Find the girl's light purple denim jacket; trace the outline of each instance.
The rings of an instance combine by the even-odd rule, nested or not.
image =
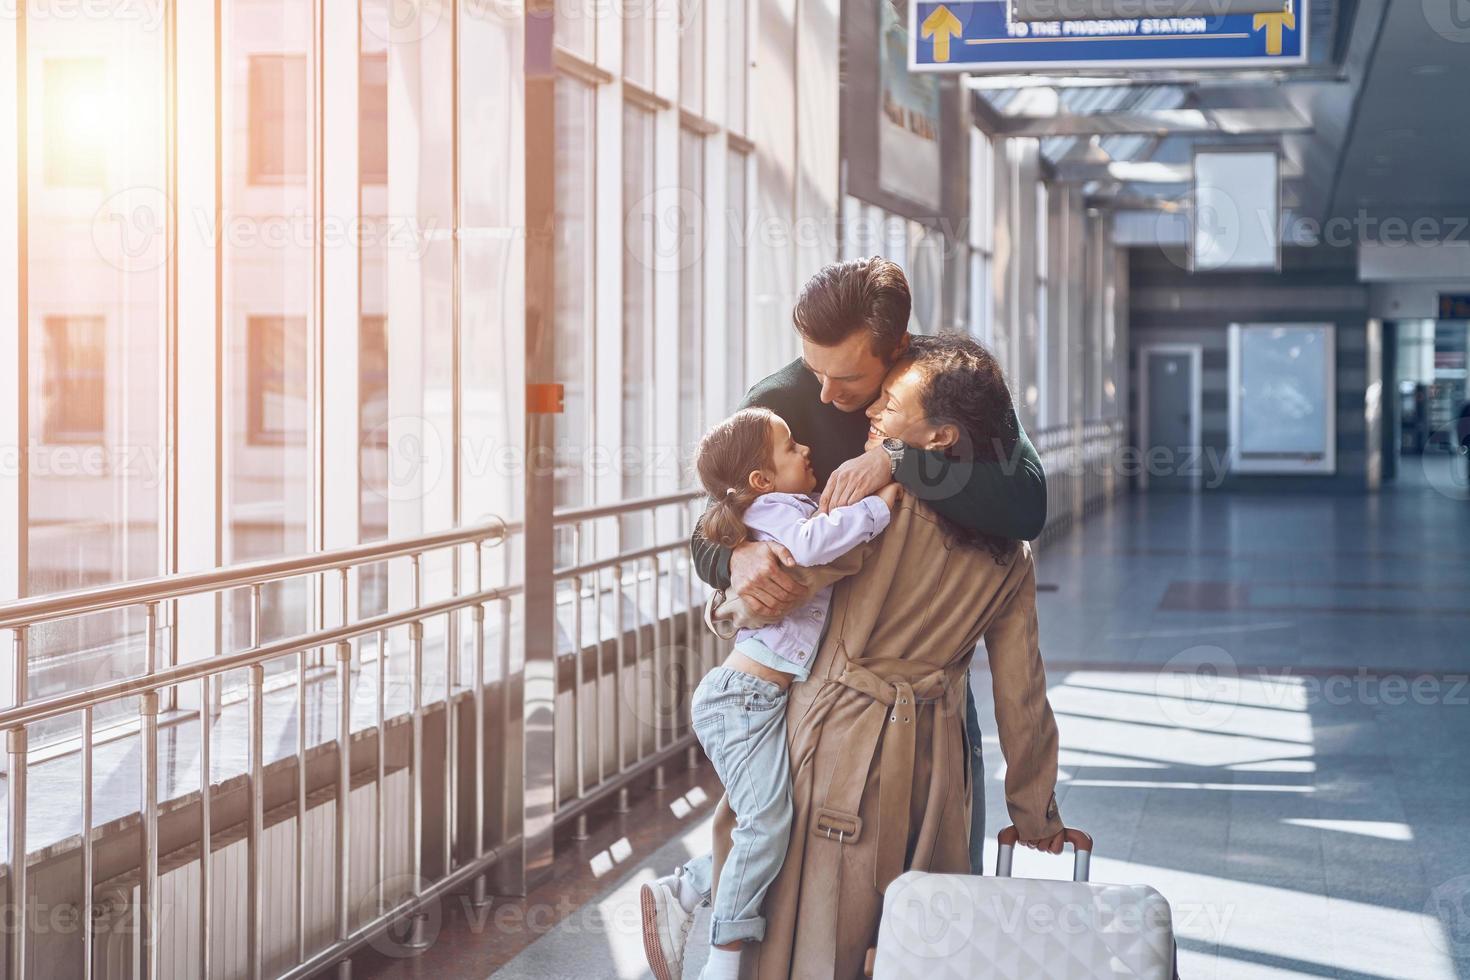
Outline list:
[[[817,502],[806,495],[772,492],[758,497],[742,516],[753,540],[774,541],[786,546],[798,566],[825,565],[880,533],[890,524],[890,509],[878,496],[869,496],[847,506],[835,508],[828,514],[819,514]],[[788,668],[780,664],[767,664],[806,677],[821,637],[830,605],[832,586],[817,591],[783,619],[758,629],[738,631],[737,642],[753,638],[792,666]]]

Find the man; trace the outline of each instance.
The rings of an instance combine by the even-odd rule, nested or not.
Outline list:
[[[795,440],[810,447],[823,512],[859,500],[895,480],[959,526],[1007,538],[1027,540],[1037,537],[1046,523],[1046,484],[1039,457],[1021,427],[1014,457],[996,462],[957,462],[941,453],[916,450],[890,438],[865,451],[870,425],[864,411],[878,395],[889,369],[908,350],[911,297],[905,275],[896,264],[879,256],[827,265],[806,283],[793,312],[793,323],[802,343],[802,356],[752,387],[740,407],[765,406],[785,419]],[[770,542],[747,542],[732,550],[704,540],[697,527],[690,545],[697,572],[708,585],[741,596],[754,616],[780,619],[804,597],[800,585],[784,570],[795,563],[786,548]],[[675,873],[643,886],[641,898],[646,953],[657,980],[680,977],[684,944],[696,906],[710,895],[711,861],[706,856],[691,861]],[[973,794],[970,858],[972,873],[981,874],[984,839],[983,763],[977,715],[967,686],[967,731],[972,752]]]

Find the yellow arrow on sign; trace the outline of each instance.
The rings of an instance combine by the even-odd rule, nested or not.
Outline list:
[[[1266,29],[1266,50],[1268,55],[1280,55],[1282,51],[1282,37],[1284,29],[1295,29],[1295,23],[1294,14],[1290,8],[1281,13],[1267,13],[1255,15],[1253,22],[1253,30]]]
[[[934,62],[943,63],[949,60],[951,36],[958,37],[963,34],[962,22],[942,3],[921,24],[921,38],[933,38]]]

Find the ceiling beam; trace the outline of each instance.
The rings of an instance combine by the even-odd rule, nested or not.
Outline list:
[[[1064,182],[1115,181],[1134,183],[1185,184],[1192,182],[1192,167],[1190,163],[1168,163],[1148,162],[1061,160],[1055,164],[1056,178]]]
[[[1070,183],[1084,183],[1092,181],[1138,184],[1187,185],[1193,183],[1192,165],[1188,162],[1170,163],[1151,161],[1104,161],[1063,159],[1055,163],[1055,179]],[[1301,168],[1288,158],[1281,157],[1281,180],[1286,181],[1301,177]]]
[[[1161,136],[1197,134],[1224,135],[1256,135],[1312,132],[1312,126],[1290,108],[1261,108],[1257,109],[1218,109],[1124,110],[1092,114],[1061,113],[1049,116],[1027,115],[1001,118],[1000,135],[1024,137],[1133,135]]]

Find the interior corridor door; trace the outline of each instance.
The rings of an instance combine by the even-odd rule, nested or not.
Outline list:
[[[1200,442],[1200,373],[1201,351],[1199,345],[1151,345],[1141,348],[1139,376],[1142,382],[1140,446],[1143,450],[1140,473],[1140,487],[1150,490],[1198,490],[1203,465]]]

